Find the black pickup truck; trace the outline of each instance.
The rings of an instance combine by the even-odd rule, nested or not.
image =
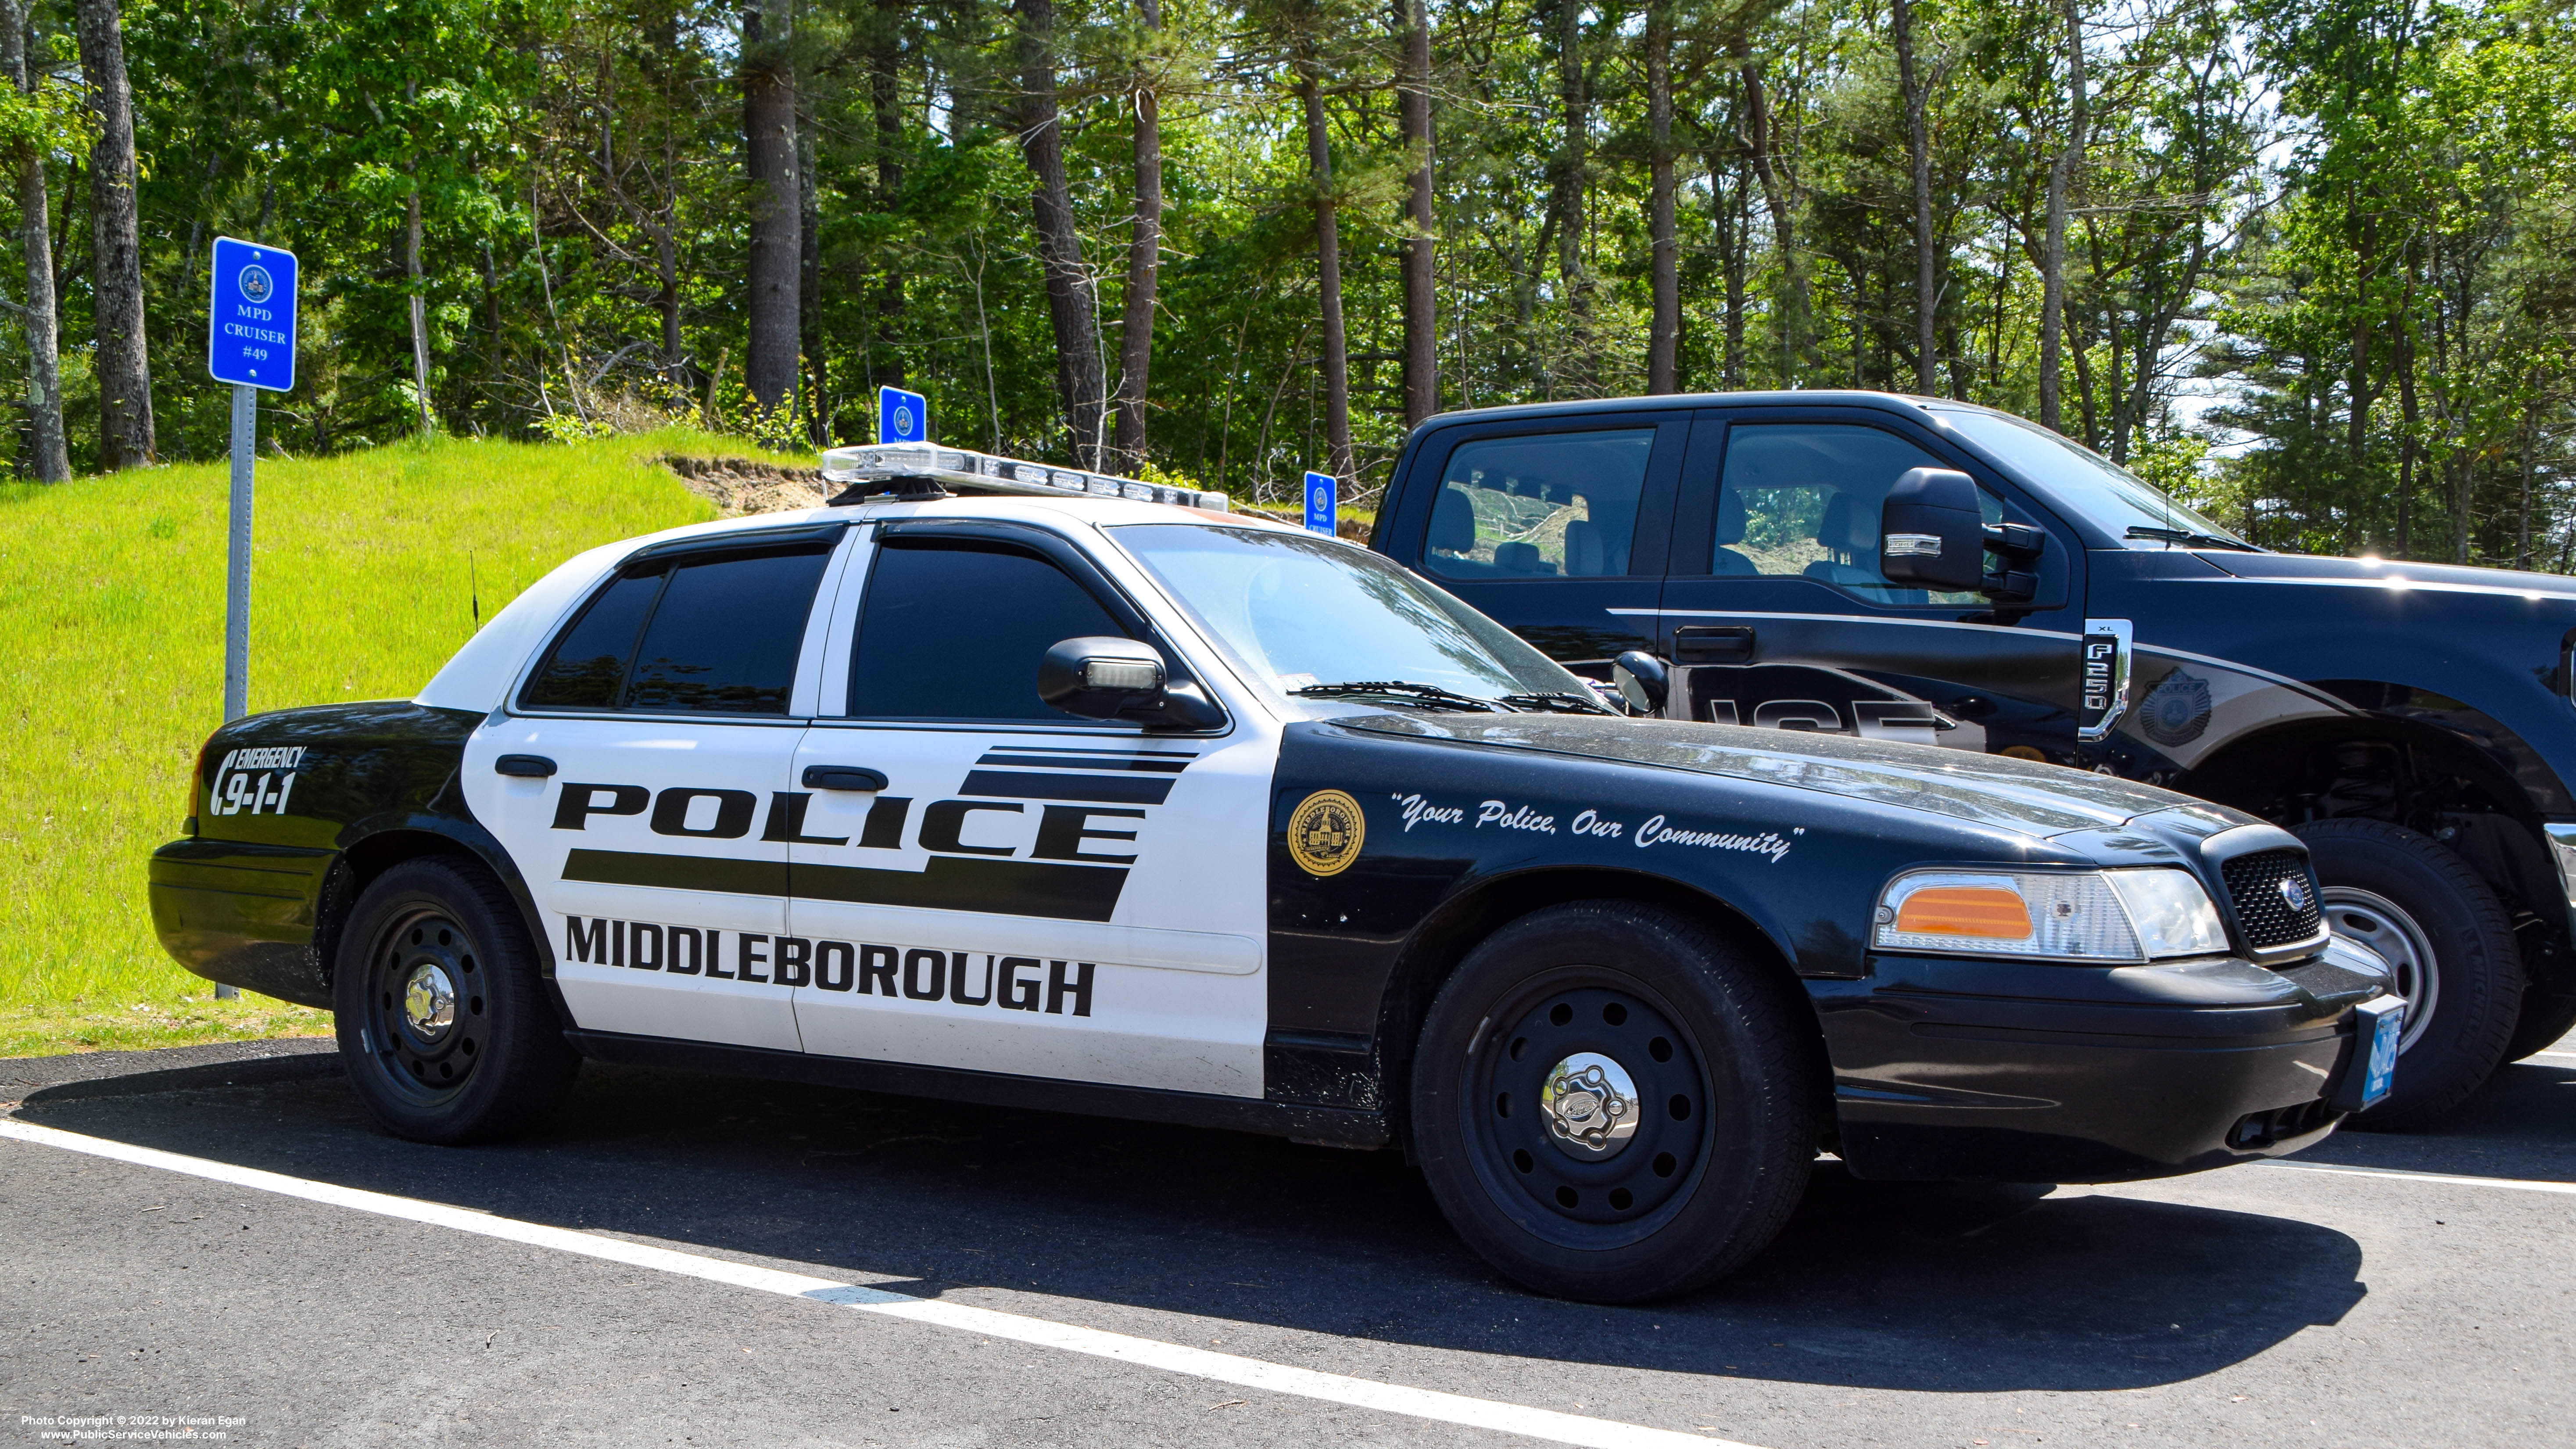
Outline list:
[[[2411,1003],[2397,1088],[2361,1125],[2409,1126],[2456,1105],[2501,1064],[2545,1048],[2576,1023],[2570,916],[2576,852],[2576,579],[2478,568],[2283,554],[2255,547],[2085,448],[2010,415],[1961,403],[1863,392],[1789,392],[1598,400],[1447,413],[1418,428],[1395,468],[1371,541],[1582,674],[1618,682],[1634,704],[1679,719],[1936,743],[2146,781],[2236,807],[2291,829],[2309,844],[2333,929],[2386,957]]]

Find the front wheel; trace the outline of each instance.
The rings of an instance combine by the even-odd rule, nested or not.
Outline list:
[[[580,1061],[564,1039],[539,979],[536,949],[515,907],[500,885],[478,869],[439,859],[414,859],[391,867],[359,896],[342,937],[333,980],[338,1042],[354,1088],[379,1125],[404,1139],[447,1144],[495,1140],[520,1132],[553,1110],[569,1091]]]
[[[1540,1293],[1594,1302],[1630,1303],[1691,1291],[1741,1266],[1771,1241],[1801,1197],[1817,1145],[1825,1079],[1812,1020],[1786,978],[1692,917],[1617,901],[1553,906],[1510,924],[1475,949],[1441,990],[1425,1022],[1412,1071],[1414,1144],[1435,1199],[1466,1242],[1503,1274]]]
[[[2384,821],[2339,818],[2295,827],[2312,854],[2325,920],[2335,933],[2369,947],[2394,967],[2397,990],[2409,1003],[2391,1095],[2351,1121],[2357,1129],[2403,1129],[2421,1125],[2461,1102],[2503,1062],[2523,1003],[2524,975],[2509,919],[2495,893],[2460,856],[2426,835]]]

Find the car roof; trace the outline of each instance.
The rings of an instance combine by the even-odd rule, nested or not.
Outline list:
[[[1976,405],[1945,399],[1867,390],[1788,390],[1727,392],[1582,399],[1510,405],[1439,413],[1420,425],[1427,428],[1470,422],[1494,422],[1606,413],[1674,410],[1718,406],[1860,406],[1919,415],[1929,407],[1971,408]]]
[[[825,523],[946,519],[1021,522],[1060,531],[1131,524],[1182,522],[1303,532],[1297,526],[1259,513],[1233,512],[1088,495],[972,494],[909,500],[880,495],[845,504],[753,514],[675,528],[624,541],[632,546],[737,533],[755,533]]]

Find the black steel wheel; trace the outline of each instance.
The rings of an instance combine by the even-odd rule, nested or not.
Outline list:
[[[1774,1237],[1805,1188],[1829,1089],[1813,1018],[1778,962],[1744,949],[1700,919],[1657,907],[1602,900],[1549,907],[1509,924],[1472,951],[1442,988],[1427,1016],[1413,1066],[1413,1146],[1437,1201],[1467,1243],[1502,1273],[1536,1291],[1588,1301],[1633,1302],[1691,1291],[1741,1266]]]
[[[359,897],[343,935],[334,978],[338,1041],[354,1087],[377,1120],[395,1134],[416,1140],[451,1143],[495,1139],[521,1130],[560,1102],[579,1066],[542,991],[533,944],[513,904],[498,884],[471,865],[421,858],[392,867]]]

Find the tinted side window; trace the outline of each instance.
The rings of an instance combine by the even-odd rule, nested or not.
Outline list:
[[[1461,444],[1448,456],[1431,519],[1424,566],[1436,575],[1461,580],[1533,577],[1594,577],[1626,574],[1655,428],[1486,438]]]
[[[1808,423],[1738,424],[1729,429],[1718,503],[1716,538],[1708,572],[1717,575],[1794,576],[1815,579],[1883,603],[1976,602],[1976,594],[1940,595],[1889,585],[1879,573],[1879,512],[1889,489],[1904,472],[1917,466],[1946,467],[1950,465],[1896,434],[1861,425]],[[2001,521],[2001,503],[1980,490],[1981,505],[1989,522]]]
[[[645,619],[665,580],[658,573],[620,578],[599,594],[557,641],[543,666],[532,676],[521,696],[522,706],[546,708],[614,708],[622,699],[628,663]]]
[[[808,551],[650,563],[628,573],[603,590],[558,640],[521,695],[522,706],[544,708],[622,708],[665,712],[784,714],[812,601],[830,554],[827,549]]]
[[[877,719],[966,719],[1089,723],[1042,703],[1035,692],[1039,663],[1045,651],[1066,638],[1126,634],[1088,589],[1043,558],[1002,545],[954,540],[896,540],[881,545],[872,563],[851,666],[849,715]]]
[[[829,554],[819,552],[725,558],[676,566],[638,646],[625,704],[630,709],[693,713],[785,713],[811,605]]]

